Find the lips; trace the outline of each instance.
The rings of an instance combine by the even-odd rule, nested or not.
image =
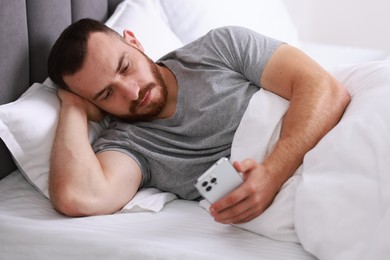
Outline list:
[[[145,94],[145,95],[142,96],[140,100],[142,100],[137,104],[137,108],[143,107],[147,105],[148,104],[150,100],[150,96],[151,92],[149,89]]]

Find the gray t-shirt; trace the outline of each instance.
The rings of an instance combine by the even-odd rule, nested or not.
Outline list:
[[[259,90],[260,77],[267,62],[281,42],[240,27],[224,27],[211,31],[203,37],[189,44],[162,57],[158,62],[169,68],[175,74],[178,84],[178,94],[176,112],[173,117],[166,119],[160,119],[147,122],[127,123],[113,119],[109,127],[93,145],[94,151],[98,153],[103,151],[114,150],[127,154],[136,160],[141,168],[143,177],[141,187],[152,187],[177,194],[180,198],[189,199],[197,199],[201,196],[194,187],[197,178],[218,159],[224,156],[229,157],[234,134],[253,94]]]

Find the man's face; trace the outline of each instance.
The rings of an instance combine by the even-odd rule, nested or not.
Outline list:
[[[72,75],[64,76],[64,80],[74,93],[90,101],[106,112],[129,121],[143,121],[152,119],[157,117],[167,103],[167,89],[157,65],[145,55],[141,46],[131,33],[122,40],[114,35],[99,32],[97,33],[92,33],[88,41],[87,55],[81,70]]]

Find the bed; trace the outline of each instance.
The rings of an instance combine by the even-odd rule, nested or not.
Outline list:
[[[390,107],[386,102],[390,96],[390,66],[387,53],[382,51],[306,43],[299,40],[299,35],[282,1],[223,1],[189,0],[185,1],[165,0],[65,0],[0,0],[0,34],[0,74],[1,78],[0,95],[0,259],[246,259],[383,259],[389,256],[390,210],[389,177],[385,174],[390,167],[390,142],[389,137]],[[126,28],[132,29],[143,45],[147,54],[155,60],[164,54],[193,40],[213,28],[225,25],[241,25],[279,39],[303,49],[346,85],[355,98],[338,126],[307,156],[303,165],[284,187],[272,206],[257,223],[257,227],[223,225],[215,222],[209,215],[205,204],[178,199],[175,195],[154,190],[143,190],[120,211],[113,215],[75,218],[63,216],[54,210],[49,200],[47,185],[49,156],[58,116],[59,104],[55,87],[47,77],[47,57],[52,45],[66,25],[85,17],[89,17],[102,21],[119,32]],[[287,104],[282,100],[263,91],[251,103],[250,107],[279,113],[279,117],[251,120],[252,115],[249,110],[235,139],[232,157],[253,156],[260,160],[272,146]],[[243,148],[253,134],[241,130],[259,127],[248,122],[270,126],[270,131],[263,140],[258,140],[260,149],[252,151]],[[90,137],[91,143],[107,125],[105,121],[97,123],[90,122]],[[218,8],[223,3],[224,11]],[[270,23],[271,18],[279,22]]]

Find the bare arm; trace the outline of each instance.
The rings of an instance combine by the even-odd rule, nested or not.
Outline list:
[[[245,181],[241,187],[216,203],[210,208],[216,221],[227,223],[239,223],[246,222],[259,215],[270,205],[283,184],[296,170],[303,161],[304,155],[317,144],[320,139],[337,124],[350,100],[348,92],[330,75],[316,63],[296,48],[288,45],[282,45],[276,51],[267,64],[260,81],[264,88],[289,100],[290,106],[284,119],[280,138],[274,149],[260,165],[253,160],[246,160],[242,162],[235,162],[235,168],[244,173]]]
[[[334,127],[339,121],[344,111],[350,100],[350,96],[344,87],[338,82],[334,78],[311,59],[297,49],[288,45],[283,45],[277,51],[268,64],[261,80],[264,87],[269,90],[291,101],[290,106],[283,122],[283,126],[280,139],[275,149],[266,159],[263,164],[267,172],[276,174],[280,179],[279,184],[281,185],[292,175],[302,162],[304,155],[318,143],[320,139]]]
[[[64,214],[72,216],[81,216],[113,213],[125,205],[134,195],[140,185],[141,175],[139,167],[135,161],[128,156],[119,152],[110,151],[101,153],[96,156],[93,151],[88,139],[87,114],[88,107],[96,114],[98,110],[84,100],[77,96],[66,91],[60,90],[59,95],[62,101],[60,116],[57,132],[52,151],[50,175],[49,180],[49,190],[52,203],[57,210]]]

